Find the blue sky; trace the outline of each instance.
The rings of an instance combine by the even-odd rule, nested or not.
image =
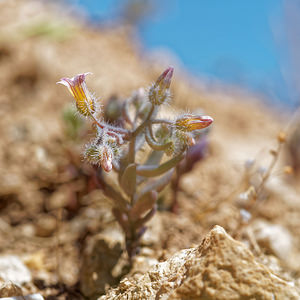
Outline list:
[[[237,85],[256,92],[260,92],[273,99],[287,102],[292,100],[281,70],[283,62],[282,58],[285,50],[275,36],[282,34],[283,28],[283,0],[161,0],[156,2],[159,6],[159,11],[153,17],[146,20],[140,27],[140,37],[145,49],[167,48],[174,52],[186,68],[194,74],[211,80],[215,79],[219,81]],[[69,0],[75,3],[85,6],[92,16],[101,20],[111,20],[124,0]]]

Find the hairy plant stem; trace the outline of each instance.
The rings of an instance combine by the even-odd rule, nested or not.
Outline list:
[[[143,232],[143,228],[139,228],[134,220],[133,221],[130,215],[130,209],[126,213],[128,218],[129,226],[129,231],[126,235],[126,247],[129,258],[132,264],[132,257],[138,252],[138,248],[139,240]],[[130,137],[129,148],[128,153],[127,166],[130,164],[135,163],[136,145],[136,139],[139,134],[148,126],[155,110],[155,106],[152,104],[149,112],[147,116],[143,122],[136,128],[131,132]],[[134,205],[136,200],[138,197],[135,191],[130,198],[130,208]],[[136,231],[140,230],[140,232]]]
[[[136,162],[135,161],[135,146],[136,138],[144,129],[148,124],[149,120],[151,120],[151,118],[155,108],[155,107],[152,103],[151,108],[146,118],[131,134],[131,139],[129,144],[128,163],[128,164]]]
[[[106,123],[101,122],[97,120],[93,113],[90,109],[87,103],[86,104],[87,108],[89,112],[90,116],[96,124],[96,125],[102,129],[108,129],[106,133],[111,136],[115,137],[118,141],[119,144],[123,144],[123,139],[128,139],[130,135],[129,136],[129,131],[123,128],[116,127],[109,125]],[[119,136],[119,134],[124,136]]]

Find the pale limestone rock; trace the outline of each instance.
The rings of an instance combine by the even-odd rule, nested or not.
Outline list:
[[[257,220],[252,224],[254,234],[257,241],[260,246],[266,249],[269,253],[274,255],[283,260],[288,259],[292,251],[293,246],[292,241],[292,237],[290,233],[287,229],[282,226],[278,224],[272,224],[261,220]]]
[[[31,282],[32,277],[30,271],[18,257],[13,255],[2,255],[4,256],[0,256],[0,277],[5,281],[10,281],[14,283],[14,284],[21,285],[25,283]]]
[[[140,299],[167,300],[194,300],[199,299],[208,300],[259,299],[263,300],[282,299],[300,299],[300,294],[292,282],[288,282],[283,280],[277,276],[266,266],[256,261],[252,253],[241,243],[231,238],[221,226],[215,226],[203,240],[199,247],[183,250],[177,253],[165,262],[159,263],[152,268],[144,275],[137,280],[124,278],[116,289],[110,289],[105,296],[100,297],[99,300],[136,300]]]

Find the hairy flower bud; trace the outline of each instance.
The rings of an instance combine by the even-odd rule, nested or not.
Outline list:
[[[104,145],[102,154],[100,158],[100,164],[103,169],[107,172],[110,172],[112,169],[113,151],[112,153],[111,149]]]
[[[89,144],[91,145],[88,145],[85,151],[84,156],[86,160],[93,164],[97,164],[101,166],[106,172],[110,172],[112,169],[112,162],[114,158],[114,152],[112,148],[108,145],[102,145],[104,144],[99,145],[93,144]]]
[[[90,116],[92,112],[93,114],[95,111],[95,101],[93,97],[89,91],[88,90],[85,81],[86,74],[87,75],[92,73],[82,73],[84,74],[79,74],[75,76],[72,78],[63,78],[58,82],[56,83],[61,84],[67,86],[71,94],[72,94],[76,101],[76,106],[79,112],[80,113],[85,116]]]
[[[176,128],[183,131],[188,131],[188,132],[200,129],[203,129],[207,127],[213,122],[213,118],[209,116],[202,116],[190,114],[186,114],[176,119],[175,124]]]
[[[156,105],[160,105],[164,103],[169,99],[170,95],[169,88],[171,83],[171,79],[173,74],[173,67],[169,67],[161,74],[157,80],[151,87],[149,91],[149,100],[152,104]]]
[[[160,87],[160,89],[169,89],[171,83],[171,79],[173,75],[174,68],[173,67],[169,67],[160,75],[155,84],[156,85]]]

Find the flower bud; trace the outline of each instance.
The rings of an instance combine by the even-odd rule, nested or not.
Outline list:
[[[202,116],[189,114],[185,114],[176,120],[175,123],[176,128],[183,131],[188,131],[188,132],[200,129],[203,129],[207,127],[213,122],[213,118],[212,118],[209,116]]]
[[[164,103],[169,99],[170,95],[169,89],[174,70],[173,67],[169,67],[161,74],[157,80],[151,87],[149,91],[149,100],[152,104],[156,105],[160,105]]]
[[[100,164],[103,169],[107,172],[110,172],[112,169],[112,164],[113,154],[111,150],[106,146],[105,147],[104,145],[102,154],[100,158]]]
[[[85,159],[91,163],[100,165],[106,172],[110,172],[112,169],[112,162],[114,158],[114,156],[113,149],[107,145],[100,144],[102,145],[90,144],[86,149],[84,155]]]
[[[174,68],[173,67],[169,67],[160,75],[155,84],[155,85],[159,86],[159,88],[163,90],[164,89],[169,89],[171,83],[171,79],[173,75]]]

